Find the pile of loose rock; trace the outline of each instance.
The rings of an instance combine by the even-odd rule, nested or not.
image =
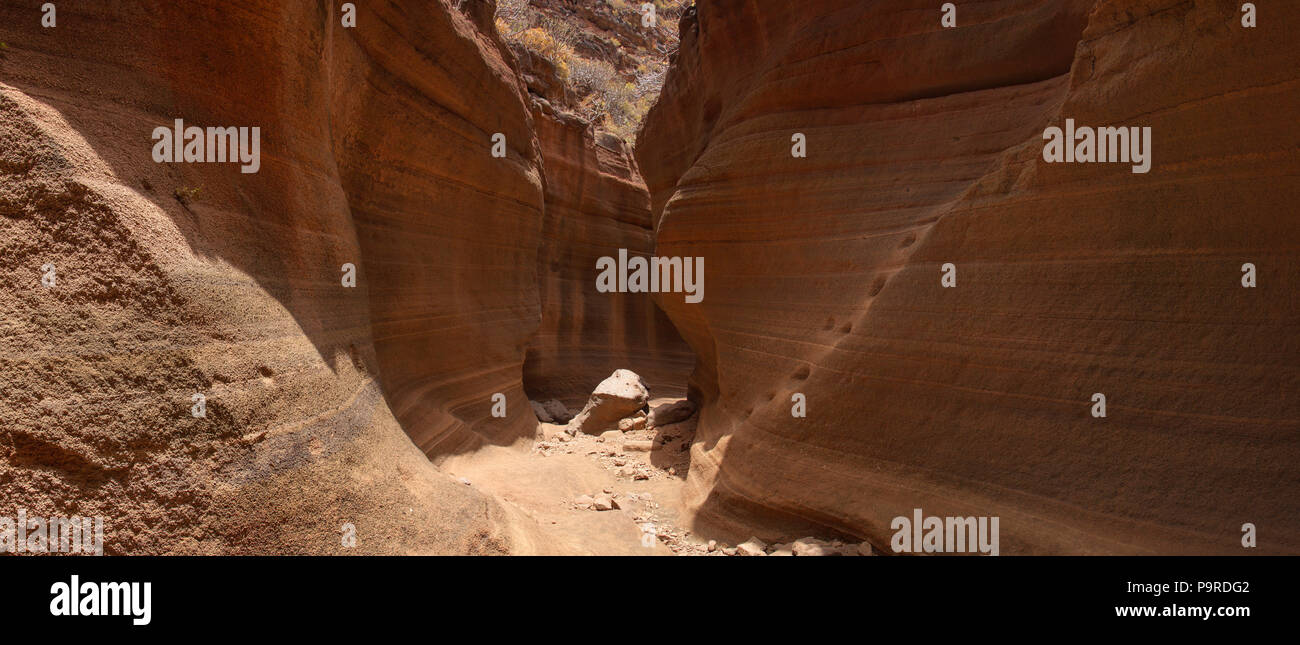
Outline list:
[[[754,556],[868,556],[875,555],[869,542],[848,543],[838,540],[827,541],[811,537],[800,538],[792,542],[770,545],[755,537],[751,538],[735,547],[722,546],[716,549],[727,555]],[[709,547],[710,552],[715,551],[715,544],[711,541]]]
[[[649,408],[650,395],[644,381],[632,371],[619,369],[597,386],[579,413],[573,416],[561,401],[531,402],[540,424],[534,452],[544,456],[555,452],[587,454],[622,480],[637,481],[684,475],[694,434],[696,405],[685,399]],[[605,511],[620,510],[628,513],[642,530],[680,555],[740,556],[853,556],[874,554],[871,545],[805,537],[792,542],[769,545],[755,537],[735,546],[703,541],[688,530],[680,529],[661,519],[650,493],[619,493],[610,487],[601,491],[582,495],[566,501],[575,510]],[[646,462],[653,456],[656,466]]]
[[[618,499],[621,495],[617,494],[611,489],[607,488],[602,492],[591,495],[580,495],[573,500],[573,508],[581,510],[586,510],[605,511],[621,509]]]
[[[645,414],[649,398],[648,389],[640,376],[629,370],[619,369],[600,383],[592,393],[582,410],[568,423],[567,430],[571,436],[581,432],[592,435],[599,435],[607,430],[616,428],[620,430],[631,429],[634,425],[645,426]]]
[[[619,369],[597,386],[580,412],[573,416],[562,402],[552,399],[545,402],[529,401],[538,420],[546,424],[563,425],[566,433],[572,436],[583,433],[595,436],[608,435],[612,431],[625,432],[672,425],[689,419],[696,411],[696,405],[688,400],[683,400],[648,411],[649,391],[641,377],[630,370]]]
[[[641,377],[630,370],[619,369],[597,386],[579,413],[572,416],[563,403],[555,400],[531,403],[541,425],[534,451],[543,455],[558,452],[570,454],[584,452],[595,459],[621,479],[646,480],[659,475],[674,476],[683,471],[687,453],[693,438],[694,424],[689,422],[697,409],[689,400],[681,400],[649,410],[650,393]],[[664,467],[658,469],[644,461],[654,452]]]

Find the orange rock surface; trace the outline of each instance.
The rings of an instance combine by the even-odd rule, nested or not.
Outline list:
[[[357,28],[343,28],[337,4],[197,0],[59,4],[57,28],[41,27],[39,4],[0,0],[0,514],[104,516],[107,553],[600,553],[618,535],[618,552],[639,552],[640,529],[613,514],[584,542],[582,519],[553,509],[554,499],[614,486],[614,474],[570,472],[586,455],[556,463],[520,450],[537,428],[528,397],[578,404],[617,367],[639,372],[657,398],[688,387],[701,408],[681,516],[720,541],[849,535],[888,550],[895,516],[999,516],[1002,553],[1240,553],[1241,525],[1255,524],[1261,553],[1300,553],[1300,277],[1299,13],[1262,10],[1257,28],[1242,28],[1238,3],[1221,0],[1004,0],[959,4],[956,28],[941,28],[939,2],[900,1],[702,2],[685,18],[672,72],[631,153],[627,146],[550,107],[529,84],[556,86],[537,62],[518,62],[496,35],[491,0],[389,0],[357,4]],[[635,254],[705,258],[705,299],[595,292],[596,259],[623,248]],[[1152,170],[1133,174],[1127,164],[1047,164],[1042,158],[1044,127],[1077,124],[1152,128]],[[151,132],[178,119],[197,127],[260,127],[260,170],[245,175],[235,163],[155,163]],[[1257,266],[1257,287],[1241,287],[1244,263]],[[1094,393],[1107,396],[1107,416],[1092,416]],[[806,418],[790,415],[794,395],[806,397]],[[806,138],[807,157],[791,156],[794,135]],[[941,285],[944,265],[956,268],[956,287]],[[505,137],[506,157],[492,157],[494,135]]]
[[[642,376],[654,396],[682,396],[695,357],[648,293],[598,293],[595,278],[598,258],[618,256],[619,249],[627,249],[630,255],[652,256],[654,243],[650,223],[649,197],[627,145],[615,137],[595,132],[584,123],[538,100],[533,113],[544,161],[545,204],[538,272],[541,277],[539,297],[543,313],[540,329],[529,345],[524,370],[524,385],[531,399],[562,399],[576,414],[598,383],[618,368],[629,368]]]
[[[705,257],[708,296],[698,305],[668,294],[659,301],[700,358],[691,386],[703,406],[688,479],[698,530],[743,539],[757,525],[761,539],[794,538],[811,527],[830,528],[889,547],[896,516],[1000,516],[1002,553],[1241,553],[1242,524],[1258,526],[1260,553],[1300,553],[1300,314],[1296,298],[1300,224],[1293,208],[1300,194],[1299,14],[1272,11],[1253,29],[1241,28],[1238,3],[1213,0],[1112,2],[1030,0],[958,4],[958,27],[942,29],[938,3],[813,0],[801,3],[702,3],[685,19],[676,64],[638,139],[637,157],[653,198],[659,255]],[[1042,159],[1043,130],[1070,118],[1087,125],[1151,126],[1154,167],[1137,175],[1125,164],[1047,164]],[[1258,266],[1258,287],[1242,288],[1242,264]],[[793,134],[807,136],[807,158],[791,157]],[[1107,417],[1091,416],[1094,392],[1108,397]],[[790,414],[796,392],[807,396],[807,418]],[[939,283],[946,263],[957,267],[956,288]]]
[[[540,159],[521,84],[490,29],[490,4],[467,2],[465,15],[443,2],[358,3],[358,29],[343,29],[335,4],[224,1],[59,5],[57,28],[42,29],[36,4],[0,3],[0,141],[0,321],[0,429],[0,513],[104,515],[106,548],[112,553],[487,553],[512,549],[499,507],[490,498],[438,471],[425,457],[531,436],[535,423],[521,384],[524,347],[540,325],[537,264],[543,205]],[[154,163],[151,131],[178,118],[194,126],[260,126],[261,170],[247,175],[229,163]],[[489,152],[494,132],[507,136],[508,158],[494,160]],[[508,398],[507,418],[490,416],[493,392]],[[57,266],[57,287],[42,289],[40,266]],[[194,393],[206,395],[206,418],[190,415]],[[340,547],[345,523],[356,527],[356,548]],[[345,262],[358,268],[355,289],[341,284]]]

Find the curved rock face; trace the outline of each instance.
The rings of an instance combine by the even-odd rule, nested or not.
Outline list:
[[[534,116],[544,162],[545,177],[545,212],[542,228],[542,247],[538,254],[542,319],[539,331],[529,344],[524,370],[524,386],[531,398],[538,400],[556,398],[578,411],[599,381],[618,368],[631,368],[643,377],[654,396],[680,396],[684,391],[694,359],[692,352],[648,293],[600,293],[596,289],[597,261],[602,257],[618,257],[619,249],[627,249],[629,255],[653,255],[653,237],[650,227],[649,197],[628,147],[618,137],[595,133],[583,120],[553,109],[549,103],[534,98]]]
[[[524,344],[538,330],[537,265],[542,205],[540,157],[519,81],[505,59],[504,47],[483,34],[493,32],[489,21],[477,27],[449,9],[419,10],[398,3],[374,8],[373,27],[340,32],[333,62],[343,78],[358,78],[358,83],[335,83],[332,97],[341,122],[334,125],[332,140],[365,264],[376,353],[388,403],[418,447],[433,456],[477,446],[483,439],[500,444],[531,436],[535,422],[519,382]],[[507,401],[505,418],[492,417],[492,395],[500,393]],[[467,3],[478,20],[491,21],[490,3]],[[497,133],[505,136],[506,158],[493,158],[490,148]],[[413,43],[410,48],[390,48],[392,41]]]
[[[1001,553],[1240,553],[1244,522],[1270,533],[1255,552],[1300,552],[1300,341],[1295,268],[1300,257],[1300,222],[1293,212],[1300,185],[1297,15],[1273,15],[1254,29],[1241,28],[1237,3],[1205,1],[959,3],[957,28],[941,29],[938,3],[813,0],[802,3],[703,3],[683,24],[679,58],[638,139],[637,157],[652,195],[660,255],[705,257],[708,295],[698,305],[667,295],[660,301],[699,357],[692,388],[703,404],[688,483],[700,527],[739,538],[755,523],[764,539],[796,536],[811,525],[861,536],[888,550],[897,516],[1000,516]],[[1042,159],[1044,129],[1069,119],[1088,126],[1150,126],[1154,161],[1149,173],[1132,173],[1129,164],[1048,164]],[[1258,267],[1258,287],[1242,288],[1242,264]],[[806,136],[807,158],[792,157],[794,134]],[[806,418],[791,416],[795,394],[806,396]],[[1093,417],[1096,393],[1107,396],[1106,417]],[[940,283],[949,262],[956,271],[953,288]]]
[[[524,346],[540,324],[536,263],[543,203],[539,156],[521,86],[497,45],[470,20],[491,20],[491,4],[468,2],[469,18],[442,1],[359,3],[358,28],[343,29],[334,3],[221,2],[58,5],[58,27],[42,28],[37,4],[0,2],[0,207],[0,321],[0,515],[104,515],[107,553],[183,552],[434,553],[501,552],[511,547],[495,503],[435,469],[404,434],[430,455],[531,435],[535,423],[520,384]],[[233,163],[154,163],[150,132],[179,118],[192,127],[260,127],[260,170],[246,175]],[[506,136],[507,158],[490,157],[493,133]],[[490,416],[494,392],[507,398],[507,417]],[[356,548],[340,547],[347,524],[355,528]],[[205,416],[193,417],[194,393],[205,395]],[[356,266],[356,287],[345,286],[345,263]],[[58,281],[43,287],[44,265],[54,266]]]

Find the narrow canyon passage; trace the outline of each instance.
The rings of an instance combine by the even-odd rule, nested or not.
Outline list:
[[[950,27],[929,0],[660,1],[657,24],[619,3],[570,0],[384,0],[359,4],[351,25],[338,3],[241,0],[60,5],[60,26],[44,29],[22,1],[0,0],[0,511],[105,516],[108,554],[892,554],[900,517],[1000,518],[1000,554],[1238,554],[1243,523],[1269,527],[1258,553],[1300,553],[1300,301],[1295,297],[1300,267],[1300,71],[1300,13],[1281,11],[1244,30],[1237,3],[1215,0],[1013,0],[964,4]],[[1054,161],[1045,141],[1081,130],[1127,137],[1106,162]],[[204,159],[212,128],[258,128],[258,165]],[[620,257],[645,261],[660,293],[625,276]],[[158,130],[174,138],[176,157],[159,162]],[[649,260],[678,261],[678,287]]]

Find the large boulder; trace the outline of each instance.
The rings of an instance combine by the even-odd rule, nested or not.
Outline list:
[[[580,431],[589,434],[599,434],[604,431],[616,427],[619,420],[632,414],[646,406],[649,396],[648,389],[640,376],[630,370],[618,369],[612,375],[601,382],[592,393],[583,409],[569,424],[570,433]]]

